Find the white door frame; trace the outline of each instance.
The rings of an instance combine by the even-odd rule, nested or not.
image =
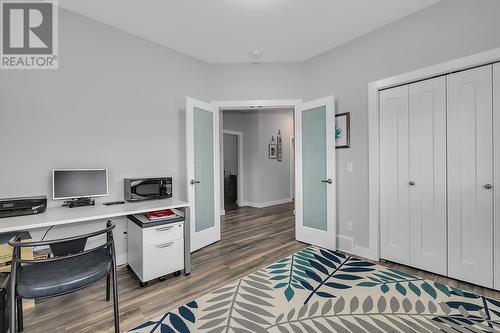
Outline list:
[[[237,187],[237,203],[239,207],[241,202],[244,202],[243,197],[243,193],[244,193],[243,189],[244,183],[243,179],[244,175],[244,171],[243,166],[244,166],[243,159],[243,132],[237,131],[227,130],[223,130],[223,134],[233,135],[237,136],[238,142],[238,156]],[[223,171],[224,164],[221,165]],[[223,138],[221,142],[224,142]],[[225,215],[225,209],[224,212]]]
[[[269,109],[292,108],[296,110],[302,106],[303,101],[299,99],[281,99],[277,100],[246,100],[224,101],[213,101],[212,103],[213,107],[221,113],[226,110],[244,110],[253,109],[257,110],[262,109]],[[220,186],[223,186],[223,176],[222,169],[219,169],[218,172],[220,180]],[[223,155],[220,149],[220,143],[219,145],[219,156],[220,160],[219,165],[223,165],[223,160],[222,162]],[[222,115],[219,116],[220,122],[220,128],[223,128],[223,119]],[[222,215],[224,212],[221,206],[220,210]],[[295,136],[295,126],[294,128],[294,138]],[[294,112],[294,118],[295,116],[295,110]],[[221,196],[221,193],[218,195]]]
[[[379,132],[379,91],[385,89],[426,79],[459,71],[478,66],[485,65],[500,61],[500,48],[490,50],[436,65],[407,73],[372,82],[368,84],[368,118],[369,140],[369,248],[357,246],[354,249],[354,254],[376,260],[380,259],[379,235],[380,211],[380,185],[379,181],[380,171],[380,164],[379,155],[380,151]],[[494,212],[495,216],[500,213]]]

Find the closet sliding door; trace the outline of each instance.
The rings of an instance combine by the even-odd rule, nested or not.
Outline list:
[[[410,244],[410,265],[417,268],[443,275],[447,275],[446,226],[446,89],[445,76],[410,84],[409,89],[409,127],[410,173],[409,177],[410,193],[410,220],[409,224]]]
[[[447,87],[448,97],[447,121],[448,207],[448,264],[449,276],[469,282],[489,287],[493,287],[493,192],[492,187],[493,177],[492,66],[490,65],[449,75]]]
[[[493,67],[493,104],[494,112],[493,110],[494,128],[494,168],[495,166],[494,175],[494,194],[494,246],[495,250],[494,255],[494,275],[495,279],[494,284],[495,289],[500,290],[500,191],[499,193],[500,185],[500,63],[496,63]]]
[[[409,175],[408,114],[408,86],[402,86],[379,92],[380,128],[380,250],[382,258],[408,265],[409,261],[409,190],[408,179]]]

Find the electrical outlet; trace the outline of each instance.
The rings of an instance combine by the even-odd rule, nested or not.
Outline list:
[[[346,221],[346,229],[348,232],[352,232],[353,230],[353,225],[352,221]]]
[[[351,162],[347,162],[346,168],[346,172],[351,173],[353,173],[353,163]]]

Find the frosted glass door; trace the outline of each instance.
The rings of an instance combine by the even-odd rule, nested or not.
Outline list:
[[[335,202],[335,121],[334,98],[329,97],[305,103],[301,109],[296,111],[296,210],[296,239],[330,249],[336,249]]]
[[[187,97],[186,109],[187,159],[188,198],[191,205],[191,250],[194,251],[219,240],[220,236],[219,194],[218,170],[219,164],[216,156],[218,144],[218,114],[211,105]]]

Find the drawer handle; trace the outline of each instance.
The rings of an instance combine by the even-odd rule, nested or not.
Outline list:
[[[165,248],[170,246],[174,243],[172,242],[167,242],[169,243],[162,244],[155,246],[158,248]]]
[[[168,227],[157,228],[156,230],[161,232],[163,231],[167,231],[172,229],[174,227],[170,226],[166,226]]]

